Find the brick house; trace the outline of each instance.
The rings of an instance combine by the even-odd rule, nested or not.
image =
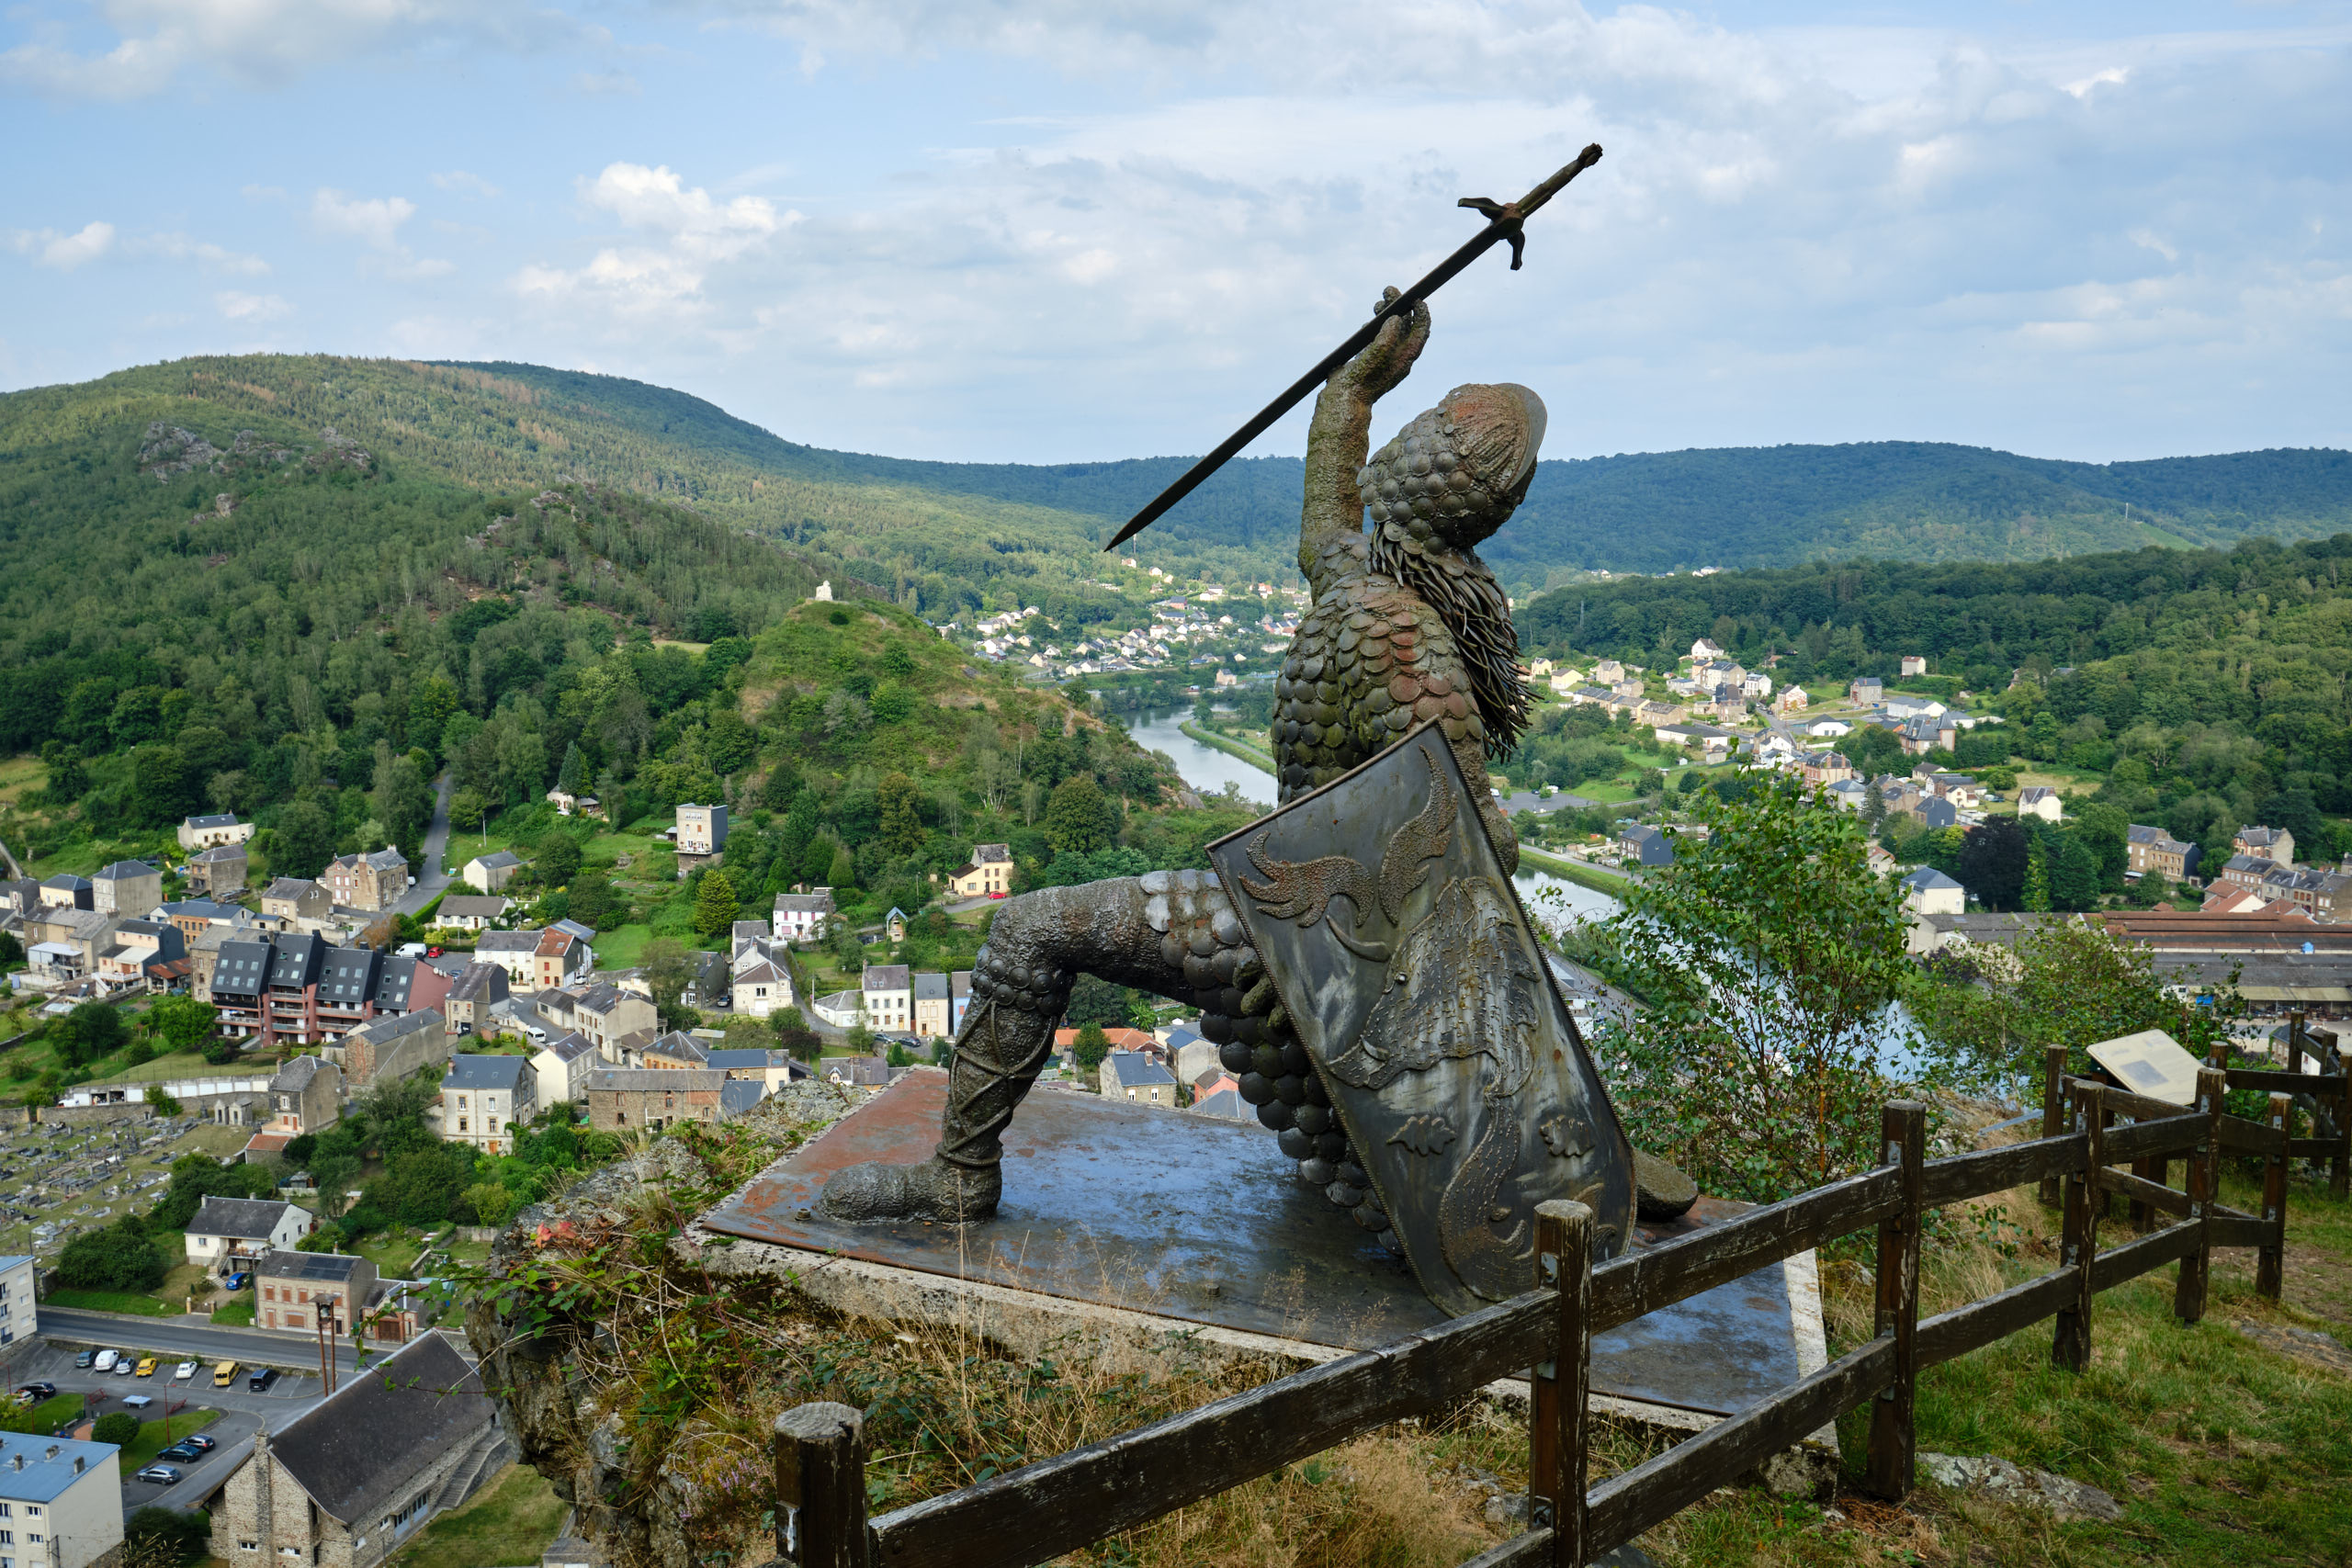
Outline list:
[[[410,865],[397,850],[386,848],[370,853],[337,857],[329,863],[323,880],[334,905],[366,912],[379,912],[392,908],[406,895]]]
[[[2172,838],[2157,827],[2133,824],[2127,829],[2127,870],[2144,874],[2154,873],[2176,881],[2193,875],[2201,858],[2201,846]]]
[[[265,1254],[254,1266],[255,1327],[315,1336],[320,1314],[329,1314],[345,1335],[358,1312],[370,1301],[378,1282],[377,1267],[366,1258],[351,1255],[274,1249]]]
[[[371,1568],[392,1555],[447,1502],[458,1502],[491,1472],[503,1433],[479,1376],[441,1336],[424,1334],[366,1373],[350,1376],[336,1391],[272,1436],[266,1424],[254,1437],[251,1455],[224,1482],[212,1515],[212,1553],[236,1568],[275,1568],[293,1561],[341,1568]]]
[[[2291,830],[2257,826],[2249,826],[2239,829],[2233,841],[2233,852],[2269,860],[2279,865],[2290,865],[2294,860],[2295,839]],[[102,900],[97,907],[103,908],[107,907]]]
[[[495,963],[474,963],[454,980],[442,1006],[447,1032],[459,1038],[486,1029],[491,1008],[507,999],[512,990],[506,969]]]

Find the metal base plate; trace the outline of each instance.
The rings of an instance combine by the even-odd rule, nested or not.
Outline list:
[[[707,1228],[724,1234],[1101,1305],[1352,1350],[1371,1348],[1446,1320],[1408,1269],[1298,1177],[1266,1129],[1041,1087],[1024,1101],[1005,1136],[1004,1196],[993,1219],[962,1227],[920,1224],[861,1226],[826,1223],[808,1212],[828,1174],[865,1159],[910,1163],[927,1157],[938,1134],[947,1075],[917,1068],[704,1218]],[[1596,1339],[1591,1374],[1597,1393],[1725,1416],[1804,1376],[1787,1276],[1776,1264]],[[1637,1247],[1732,1217],[1746,1205],[1706,1199],[1671,1225],[1641,1227]]]

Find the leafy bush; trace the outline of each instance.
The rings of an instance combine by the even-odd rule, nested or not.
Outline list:
[[[129,1411],[113,1411],[98,1416],[93,1426],[93,1440],[127,1448],[137,1440],[141,1424],[138,1416]]]

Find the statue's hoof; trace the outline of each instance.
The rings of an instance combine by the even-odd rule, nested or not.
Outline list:
[[[993,1215],[1001,1195],[1002,1179],[994,1167],[973,1170],[934,1157],[919,1164],[900,1166],[875,1161],[838,1170],[827,1180],[814,1207],[820,1217],[852,1224],[922,1221],[951,1224],[984,1220]]]
[[[1700,1194],[1694,1179],[1675,1166],[1638,1149],[1634,1151],[1637,1213],[1640,1219],[1655,1222],[1677,1219],[1692,1207]]]

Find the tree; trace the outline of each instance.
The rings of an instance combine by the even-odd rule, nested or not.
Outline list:
[[[1045,835],[1054,850],[1088,853],[1111,846],[1118,830],[1117,810],[1103,795],[1091,774],[1076,773],[1054,788],[1046,812]]]
[[[788,762],[779,761],[769,770],[762,783],[758,802],[763,807],[775,812],[789,812],[799,788],[799,783],[796,771]],[[806,832],[800,836],[800,844],[805,847]]]
[[[741,906],[733,885],[724,868],[712,868],[704,872],[696,893],[693,929],[706,940],[727,932],[740,912]]]
[[[1678,834],[1675,863],[1628,887],[1623,910],[1600,927],[1603,972],[1649,1002],[1642,1012],[1602,1024],[1595,1056],[1627,1064],[1611,1084],[1634,1144],[1682,1163],[1705,1190],[1768,1201],[1874,1164],[1879,1111],[1889,1092],[1883,1060],[1896,1021],[1891,1010],[1905,973],[1907,922],[1897,886],[1869,874],[1859,824],[1788,776],[1747,773],[1737,799],[1709,792],[1694,798],[1707,838]]]
[[[2092,852],[2075,834],[2068,833],[2060,838],[2057,852],[2048,864],[2050,907],[2067,911],[2083,911],[2098,907],[2099,899],[2100,880],[2098,864]]]
[[[161,826],[175,821],[195,808],[202,779],[189,767],[178,748],[161,744],[141,745],[133,754],[133,788],[139,818],[149,826]]]
[[[144,1100],[159,1117],[175,1118],[182,1114],[182,1105],[159,1083],[150,1084],[144,1094]]]
[[[1886,819],[1887,810],[1883,792],[1874,778],[1866,787],[1861,808],[1861,816],[1865,831],[1874,837],[1883,829]]]
[[[334,822],[317,804],[307,799],[295,801],[278,815],[269,858],[273,874],[290,877],[315,878],[322,873],[334,853],[335,833]]]
[[[2027,864],[2021,896],[2022,908],[2029,912],[2047,912],[2051,908],[2051,894],[2045,848],[2040,837],[2036,836],[2030,842],[2027,853]]]
[[[585,788],[587,774],[586,765],[577,741],[573,740],[567,743],[558,779],[558,788],[562,792],[577,795]]]
[[[694,973],[685,945],[675,937],[656,937],[647,943],[642,957],[650,989],[659,1010],[666,1014],[679,1008],[683,994]]]
[[[59,1055],[69,1067],[83,1067],[118,1050],[128,1039],[130,1031],[116,1009],[104,1001],[89,1000],[81,1003],[51,1027]]]
[[[0,974],[25,966],[27,960],[27,953],[21,942],[14,932],[0,931]]]
[[[126,1449],[137,1441],[141,1423],[137,1414],[126,1410],[107,1412],[96,1419],[92,1427],[92,1440]]]
[[[720,707],[707,723],[704,739],[705,755],[712,769],[722,776],[731,775],[750,764],[757,750],[757,736],[730,704]]]
[[[151,1504],[135,1511],[126,1522],[124,1568],[181,1568],[209,1556],[210,1521],[203,1511],[187,1512]],[[108,1417],[130,1415],[127,1412],[110,1412]]]
[[[168,1256],[150,1234],[149,1221],[136,1214],[125,1214],[103,1228],[75,1236],[61,1252],[57,1278],[69,1288],[144,1293],[161,1284],[176,1257]]]
[[[822,1039],[801,1021],[797,1010],[786,1010],[775,1018],[778,1045],[795,1059],[813,1065],[822,1056]]]
[[[1100,1023],[1089,1021],[1080,1028],[1073,1045],[1073,1056],[1079,1067],[1089,1075],[1100,1068],[1111,1048],[1105,1033]]]
[[[879,812],[877,838],[884,849],[893,856],[906,856],[920,848],[927,834],[920,816],[921,792],[904,773],[892,773],[882,779],[876,792]]]
[[[825,879],[827,886],[839,891],[856,887],[856,872],[854,860],[846,846],[836,841],[833,845]]]
[[[213,1009],[189,996],[174,994],[160,998],[147,1010],[146,1024],[173,1052],[198,1051],[216,1032],[217,1018]]]
[[[480,1182],[468,1187],[462,1194],[462,1205],[473,1212],[475,1224],[484,1226],[501,1225],[514,1207],[514,1198],[505,1186],[492,1182]]]
[[[532,863],[535,874],[545,887],[553,888],[568,885],[581,868],[582,853],[578,842],[569,832],[555,827],[543,834],[535,844]]]
[[[2020,908],[2028,852],[2027,834],[2014,816],[1996,816],[1968,831],[1960,854],[1957,877],[1986,909],[2009,911]]]

